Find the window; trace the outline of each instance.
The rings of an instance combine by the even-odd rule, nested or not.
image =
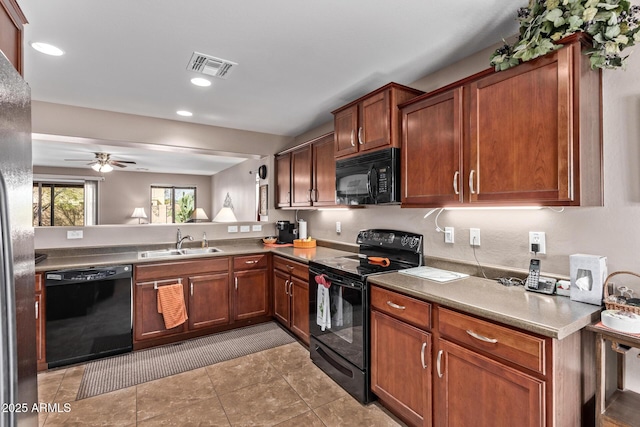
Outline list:
[[[39,180],[34,176],[33,191],[33,226],[74,226],[95,225],[97,221],[97,183],[93,181],[86,181],[82,179],[68,180],[63,179],[59,181],[53,180]]]
[[[188,223],[196,205],[196,187],[181,187],[151,186],[151,223]]]

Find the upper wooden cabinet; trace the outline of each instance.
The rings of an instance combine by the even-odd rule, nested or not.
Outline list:
[[[593,206],[602,204],[601,72],[590,70],[588,58],[580,53],[585,39],[581,34],[565,39],[563,48],[538,59],[498,73],[488,71],[419,98],[401,106],[403,134],[402,175],[402,206],[446,206],[464,203],[494,205],[544,205]]]
[[[400,147],[400,123],[397,105],[417,96],[424,92],[394,83],[390,83],[334,111],[335,153],[336,158],[342,157],[369,150],[388,147]]]
[[[27,22],[26,18],[15,0],[0,0],[0,49],[13,65],[20,74],[24,76],[23,61],[23,34],[24,26]]]
[[[330,206],[335,205],[335,179],[334,134],[330,133],[300,145],[292,150],[276,156],[276,206],[282,208],[293,207],[298,208],[316,206]]]

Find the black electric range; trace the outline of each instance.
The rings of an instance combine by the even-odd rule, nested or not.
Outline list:
[[[309,262],[310,286],[310,350],[312,361],[362,403],[369,403],[374,397],[370,390],[369,297],[367,278],[373,275],[420,266],[423,261],[423,235],[393,230],[371,229],[359,231],[356,241],[359,245],[359,254],[317,260]]]

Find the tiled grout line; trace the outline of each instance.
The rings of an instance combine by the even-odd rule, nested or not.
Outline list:
[[[218,402],[223,411],[229,425],[230,426],[232,426],[231,420],[230,420],[226,410],[225,409],[220,398],[220,396],[214,384],[210,374],[209,375],[209,371],[206,369],[208,366],[212,366],[214,365],[209,365],[205,368],[204,366],[205,372],[211,384],[213,391]]]

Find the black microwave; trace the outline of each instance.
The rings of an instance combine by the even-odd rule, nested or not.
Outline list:
[[[396,148],[388,148],[336,161],[336,204],[347,205],[388,204],[395,204],[400,203],[400,150]]]

